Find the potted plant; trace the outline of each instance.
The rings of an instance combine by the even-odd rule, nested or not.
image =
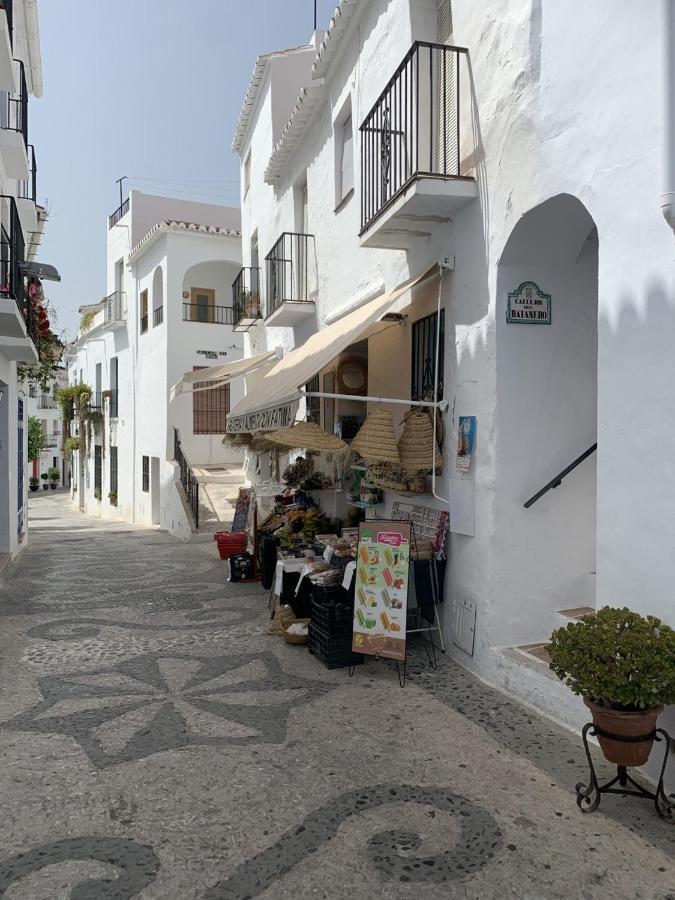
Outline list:
[[[35,476],[31,476],[29,482],[30,492],[34,492],[38,491],[39,487],[39,478]]]
[[[620,766],[640,766],[646,762],[651,752],[656,721],[664,706],[675,703],[675,631],[653,616],[642,616],[628,609],[604,607],[595,614],[553,632],[549,649],[551,660],[550,667],[576,694],[581,695],[591,712],[601,748],[607,760]],[[624,740],[613,740],[611,735],[620,736]]]
[[[48,470],[48,474],[51,488],[52,490],[56,490],[60,475],[58,468],[54,467],[50,467]]]
[[[97,501],[100,501],[102,496],[101,488],[99,487],[95,487],[94,492],[94,496]]]
[[[108,497],[111,505],[116,506],[117,506],[117,492],[115,491],[111,491],[108,493]]]
[[[40,477],[43,483],[43,490],[48,490],[49,488],[48,482],[49,476],[47,472],[45,472],[40,475]]]

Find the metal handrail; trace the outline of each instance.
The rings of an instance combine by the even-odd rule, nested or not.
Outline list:
[[[228,306],[210,306],[187,302],[183,302],[183,321],[187,321],[202,324],[214,324],[231,325],[235,324],[235,317],[233,308]]]
[[[109,216],[109,229],[112,229],[119,221],[129,210],[129,197]]]
[[[112,323],[124,321],[125,317],[126,295],[125,291],[114,291],[103,299],[104,311],[104,324],[108,325]]]
[[[18,196],[22,199],[32,200],[33,204],[37,202],[37,166],[34,145],[29,144],[27,148],[27,152],[29,164],[29,175],[28,179],[19,183]]]
[[[563,479],[569,474],[588,457],[597,450],[597,443],[595,443],[585,451],[564,469],[560,472],[537,492],[524,503],[524,508],[528,509],[551,489],[555,489],[561,484]]]
[[[268,317],[285,302],[311,302],[310,278],[314,271],[314,235],[305,233],[291,232],[283,232],[265,258],[266,264],[266,279],[267,301],[265,313]]]
[[[235,325],[245,318],[250,319],[262,318],[260,287],[260,267],[243,267],[238,274],[232,285],[233,309]]]
[[[195,521],[195,527],[198,531],[199,525],[199,483],[182,449],[178,429],[174,428],[174,460],[178,463],[180,474],[180,480]]]

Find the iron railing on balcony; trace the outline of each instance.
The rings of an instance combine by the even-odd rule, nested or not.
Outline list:
[[[58,407],[58,403],[54,396],[50,395],[40,395],[38,402],[38,409],[54,409]]]
[[[0,103],[0,127],[4,129],[19,132],[22,136],[27,151],[28,147],[28,93],[24,65],[21,60],[13,60],[17,67],[18,77],[18,86],[16,92],[7,92],[5,103]]]
[[[195,521],[195,528],[199,529],[199,483],[182,449],[178,430],[174,427],[174,460],[178,463],[180,474],[180,481],[184,491]]]
[[[314,266],[314,236],[308,234],[284,232],[277,241],[266,257],[266,280],[267,292],[266,317],[271,314],[285,302],[307,302],[311,301]]]
[[[13,48],[13,0],[0,0],[0,8],[5,11],[7,20],[10,40],[11,44]]]
[[[25,258],[25,246],[22,228],[14,196],[0,195],[0,207],[2,221],[0,227],[0,297],[14,300],[25,322],[28,334],[37,348],[39,344],[39,322],[36,309],[26,296],[23,274],[20,267]]]
[[[460,174],[460,61],[467,52],[466,48],[418,41],[410,49],[360,127],[361,143],[361,233],[395,200],[415,177],[457,178]]]
[[[37,169],[34,145],[30,144],[27,148],[29,167],[29,175],[28,179],[19,183],[18,196],[22,199],[28,199],[35,203],[37,202]]]
[[[44,434],[44,447],[49,449],[57,447],[60,445],[61,433],[57,431],[53,432]]]
[[[90,396],[89,404],[89,410],[94,412],[98,412],[102,410],[103,403],[103,399],[102,392],[92,392]]]
[[[204,304],[185,302],[183,304],[183,320],[200,323],[212,324],[233,325],[235,321],[233,308],[226,306],[219,306]]]
[[[113,323],[124,321],[126,314],[126,294],[122,291],[115,291],[103,299],[104,313],[104,324],[107,326]]]
[[[254,320],[262,317],[262,308],[260,290],[260,267],[243,267],[238,274],[232,285],[233,307],[235,324],[244,319]]]
[[[163,306],[160,306],[153,309],[153,326],[159,326],[163,321]]]
[[[129,210],[129,197],[109,216],[109,229],[112,229],[119,221]]]

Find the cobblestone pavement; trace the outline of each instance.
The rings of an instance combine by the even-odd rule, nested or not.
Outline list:
[[[302,647],[290,646],[261,632],[267,620],[266,596],[259,585],[228,585],[213,544],[180,544],[160,531],[82,517],[70,509],[65,495],[31,497],[31,544],[5,577],[0,590],[0,752],[2,779],[0,896],[35,900],[131,898],[242,900],[246,898],[519,898],[675,898],[675,828],[658,820],[647,802],[606,796],[598,812],[584,817],[575,806],[573,785],[585,775],[580,740],[478,682],[446,658],[432,673],[422,652],[415,652],[407,686],[402,691],[394,671],[374,661],[357,668],[351,680],[344,670],[328,672]]]

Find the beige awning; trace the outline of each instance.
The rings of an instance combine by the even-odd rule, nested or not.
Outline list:
[[[270,351],[249,357],[185,373],[181,379],[170,390],[170,401],[173,401],[180,393],[191,393],[197,390],[209,389],[229,383],[236,377],[245,375],[265,365],[271,365],[274,360],[278,359],[277,351]],[[205,381],[217,382],[204,388],[191,387]]]
[[[289,352],[281,359],[264,372],[244,398],[230,410],[227,421],[227,432],[234,433],[244,431],[249,432],[287,427],[293,424],[296,403],[301,395],[301,388],[351,344],[362,338],[369,327],[378,321],[391,310],[404,294],[438,270],[435,268],[408,280],[392,290],[370,301],[309,337],[305,343]]]

